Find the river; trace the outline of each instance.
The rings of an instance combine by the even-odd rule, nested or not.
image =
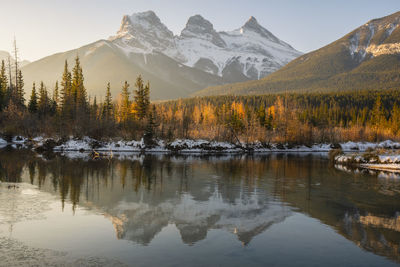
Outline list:
[[[89,266],[294,266],[397,266],[400,262],[400,180],[362,173],[342,171],[330,165],[326,153],[302,154],[274,153],[263,155],[200,155],[136,154],[123,154],[99,160],[92,160],[78,153],[68,156],[39,156],[31,151],[3,149],[0,155],[0,266],[40,265]]]

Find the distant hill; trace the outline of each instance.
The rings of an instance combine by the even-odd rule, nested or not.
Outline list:
[[[251,94],[261,94],[288,91],[322,91],[345,90],[376,89],[400,89],[400,11],[391,15],[378,19],[372,20],[336,41],[322,48],[297,58],[281,69],[260,80],[212,87],[197,92],[193,95]]]
[[[145,80],[151,80],[151,96],[153,100],[186,97],[194,92],[210,86],[262,78],[275,71],[302,54],[264,28],[252,17],[239,29],[227,32],[217,32],[211,23],[199,15],[192,16],[179,36],[174,35],[161,21],[154,12],[148,11],[123,17],[119,32],[107,40],[101,40],[74,50],[49,56],[25,66],[22,70],[25,78],[25,84],[29,85],[33,82],[43,80],[47,86],[52,86],[61,77],[65,59],[72,65],[75,56],[80,55],[85,78],[85,85],[90,95],[104,96],[106,84],[110,80],[113,95],[119,94],[122,83],[126,80],[133,86],[136,78],[139,74],[143,75]]]
[[[10,54],[9,52],[3,51],[0,50],[0,64],[3,59],[6,64],[7,64],[7,61],[10,56],[10,60],[13,65],[14,63],[14,59]],[[23,60],[19,62],[20,66],[22,67],[30,63],[28,60]]]

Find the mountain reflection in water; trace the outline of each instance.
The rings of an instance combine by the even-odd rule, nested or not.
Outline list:
[[[301,213],[318,220],[363,249],[399,262],[400,224],[400,180],[381,179],[371,175],[346,173],[329,166],[326,156],[316,155],[276,154],[253,156],[238,155],[226,156],[201,156],[140,155],[95,161],[57,156],[50,159],[39,157],[29,151],[3,150],[0,154],[0,181],[5,182],[28,183],[38,186],[39,190],[51,194],[61,201],[63,210],[65,203],[71,203],[73,211],[79,206],[103,214],[114,226],[116,238],[131,241],[143,245],[149,245],[158,233],[171,224],[175,225],[179,232],[182,242],[188,245],[193,245],[202,240],[206,239],[209,232],[216,229],[232,233],[244,245],[249,245],[256,236],[266,231],[273,225],[282,223],[295,213]]]

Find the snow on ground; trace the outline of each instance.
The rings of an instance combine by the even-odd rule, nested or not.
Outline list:
[[[400,143],[389,140],[380,143],[362,142],[348,142],[334,145],[332,144],[315,144],[310,146],[302,145],[295,145],[271,143],[267,144],[266,143],[256,142],[247,144],[243,143],[234,143],[213,141],[209,141],[201,139],[196,140],[188,139],[178,139],[172,142],[168,143],[162,140],[156,140],[152,146],[146,146],[143,139],[139,141],[133,140],[129,141],[123,140],[98,141],[89,137],[84,137],[79,139],[71,137],[60,145],[60,140],[48,138],[41,136],[30,139],[18,136],[12,139],[12,143],[8,143],[3,139],[0,138],[0,147],[11,145],[15,148],[26,148],[32,146],[34,149],[45,145],[49,140],[59,144],[52,149],[57,152],[77,151],[84,152],[164,152],[197,153],[233,153],[252,152],[257,153],[280,152],[328,152],[334,148],[341,147],[344,152],[361,152],[370,149],[400,149]],[[381,161],[387,163],[400,162],[400,156],[392,155],[387,155],[381,158]],[[343,157],[341,160],[346,161]]]
[[[388,154],[376,155],[376,157],[370,157],[366,158],[363,154],[357,153],[352,153],[344,154],[336,156],[335,161],[338,163],[353,163],[374,164],[378,164],[382,166],[386,164],[386,165],[390,165],[397,166],[400,168],[400,151],[398,151],[393,154]]]
[[[77,139],[71,139],[66,142],[63,144],[54,148],[55,151],[81,151],[79,150],[91,151],[92,149],[91,144],[93,140],[92,139],[88,137],[85,137],[81,140]]]
[[[383,148],[379,145],[385,144],[386,148],[385,150],[377,150],[365,153],[358,152],[346,153],[336,156],[334,160],[337,165],[344,165],[359,166],[359,167],[371,170],[379,170],[383,171],[400,173],[400,151],[395,143],[389,141],[385,141],[374,148]],[[389,147],[391,149],[386,149]],[[398,148],[394,150],[393,148]]]

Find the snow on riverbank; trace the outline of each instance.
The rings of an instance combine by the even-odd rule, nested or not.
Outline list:
[[[81,140],[71,139],[61,145],[54,147],[54,151],[90,151],[94,150],[100,152],[112,151],[115,152],[170,152],[193,153],[215,152],[234,153],[240,153],[245,151],[249,151],[258,153],[269,152],[328,152],[336,146],[329,144],[315,144],[311,146],[300,145],[294,146],[286,144],[264,144],[260,142],[251,143],[247,145],[213,141],[202,140],[178,139],[170,143],[167,143],[161,140],[157,141],[155,145],[147,148],[143,140],[139,141],[120,141],[100,142],[86,137]],[[400,143],[389,141],[379,143],[351,142],[344,143],[340,145],[344,151],[364,151],[370,148],[400,148]]]
[[[365,169],[374,170],[378,170],[392,172],[400,173],[400,150],[377,150],[363,153],[359,152],[353,153],[347,153],[338,155],[334,158],[334,162],[338,165],[349,165],[358,166]]]
[[[58,152],[76,151],[85,152],[90,152],[94,151],[101,152],[168,152],[191,153],[235,153],[252,152],[256,153],[275,152],[328,152],[334,148],[340,148],[344,151],[350,152],[353,151],[364,151],[368,149],[376,149],[380,148],[391,149],[400,149],[400,143],[388,140],[380,143],[358,142],[350,142],[338,144],[315,144],[311,146],[301,145],[277,144],[270,144],[257,142],[246,144],[201,140],[179,139],[169,143],[161,140],[155,141],[152,146],[146,145],[143,139],[139,141],[112,140],[108,141],[99,141],[88,137],[84,137],[80,139],[75,138],[71,138],[67,140],[57,140],[49,138],[39,137],[29,139],[22,137],[14,137],[11,143],[7,143],[5,140],[0,138],[0,146],[12,145],[14,147],[20,147],[46,150],[52,150]]]
[[[376,164],[385,165],[400,166],[400,151],[397,151],[396,154],[388,155],[384,154],[382,155],[372,155],[372,156],[368,154],[368,157],[365,155],[359,153],[355,153],[343,154],[335,157],[335,162],[340,163],[358,163],[366,165],[367,164]]]

